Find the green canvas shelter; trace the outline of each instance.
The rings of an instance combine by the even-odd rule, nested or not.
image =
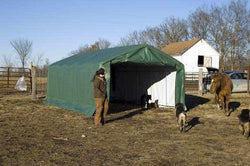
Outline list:
[[[181,103],[185,104],[184,79],[184,67],[182,63],[172,57],[153,47],[148,45],[132,45],[134,46],[116,47],[84,53],[80,53],[57,62],[49,66],[47,85],[47,93],[46,104],[80,112],[90,117],[95,111],[95,104],[93,96],[93,83],[91,81],[96,71],[101,67],[106,70],[107,89],[109,101],[122,101],[140,103],[140,99],[143,94],[150,94],[153,100],[158,100],[160,106],[162,107],[175,106],[176,103]]]

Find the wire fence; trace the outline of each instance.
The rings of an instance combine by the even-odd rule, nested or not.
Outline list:
[[[48,70],[40,69],[39,68],[37,69],[36,70],[37,77],[36,80],[37,78],[36,83],[36,91],[37,97],[46,97],[47,85],[47,78]]]
[[[24,76],[26,85],[27,86],[27,90],[23,92],[29,92],[30,94],[32,87],[31,71],[29,68],[13,67],[0,67],[0,93],[3,94],[7,94],[19,92],[21,91],[16,90],[15,87],[18,80],[23,76]]]
[[[32,91],[32,74],[31,69],[27,68],[15,67],[0,67],[0,94],[20,93],[31,93]],[[47,80],[47,76],[48,70],[44,69],[36,69],[36,91],[37,97],[42,97],[46,96]],[[19,79],[24,76],[25,82],[27,89],[23,91],[18,90],[16,89],[16,85]]]

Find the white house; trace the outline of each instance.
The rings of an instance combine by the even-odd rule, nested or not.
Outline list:
[[[219,69],[219,58],[220,54],[210,45],[203,39],[199,38],[200,39],[196,39],[187,41],[172,43],[168,45],[167,45],[161,50],[164,52],[168,54],[173,56],[176,59],[183,63],[185,67],[185,72],[199,72],[199,69],[202,68],[203,72],[207,72],[207,68],[214,68]]]

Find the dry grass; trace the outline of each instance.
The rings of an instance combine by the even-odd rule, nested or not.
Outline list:
[[[246,94],[233,94],[230,106],[236,108],[229,117],[224,116],[222,112],[218,110],[212,100],[213,96],[209,94],[199,97],[194,94],[187,95],[187,105],[189,108],[188,115],[189,127],[187,132],[183,134],[179,133],[176,124],[174,109],[162,109],[142,110],[137,108],[119,107],[113,106],[112,112],[116,112],[122,110],[126,110],[118,113],[112,113],[108,115],[107,122],[104,126],[94,126],[92,119],[75,112],[49,106],[45,106],[41,100],[31,100],[29,95],[17,95],[1,96],[0,101],[0,165],[108,165],[106,166],[115,165],[160,165],[164,166],[169,165],[245,165],[249,165],[250,160],[249,147],[249,140],[246,139],[239,133],[237,116],[242,108],[250,109],[250,95]]]

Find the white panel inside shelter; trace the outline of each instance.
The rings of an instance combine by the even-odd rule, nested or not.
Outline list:
[[[152,101],[158,100],[158,103],[160,107],[168,107],[166,106],[174,107],[175,105],[175,88],[176,72],[171,72],[171,73],[166,76],[166,77],[159,81],[155,83],[150,87],[148,89],[148,94],[151,95]]]

